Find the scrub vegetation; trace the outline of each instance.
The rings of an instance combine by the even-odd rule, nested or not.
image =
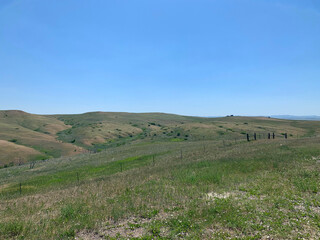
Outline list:
[[[97,152],[124,145],[137,143],[194,141],[205,140],[231,140],[235,141],[245,139],[247,133],[252,134],[257,132],[258,139],[266,139],[268,133],[275,133],[276,137],[283,138],[283,133],[289,133],[291,138],[319,135],[320,122],[283,120],[258,117],[254,118],[242,117],[208,118],[191,117],[159,113],[124,113],[94,112],[82,114],[60,115],[39,115],[31,114],[21,111],[0,111],[0,168],[15,165],[20,165],[29,161],[42,160],[64,156],[71,156],[90,151]]]

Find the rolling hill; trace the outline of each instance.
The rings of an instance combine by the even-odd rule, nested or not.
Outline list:
[[[105,150],[95,153],[86,153],[37,162],[33,168],[23,165],[0,169],[0,239],[139,239],[300,239],[320,239],[319,219],[320,215],[320,183],[319,179],[320,163],[320,137],[312,137],[261,139],[248,142],[244,139],[234,141],[218,138],[209,140],[155,141],[148,137],[147,141],[139,141],[117,146],[110,146]],[[252,123],[245,119],[249,126],[255,122],[266,121],[265,128],[282,122],[265,119],[254,119]],[[219,125],[225,126],[236,120],[222,119]]]
[[[0,111],[0,138],[2,141],[0,151],[0,165],[11,163],[24,162],[31,160],[37,160],[44,159],[66,155],[73,155],[79,152],[83,151],[83,149],[70,143],[64,143],[58,140],[56,134],[61,131],[70,128],[62,122],[50,117],[26,113],[22,111]],[[16,150],[9,151],[5,146],[9,146],[11,148]],[[19,148],[19,153],[17,156],[16,152]]]
[[[74,155],[87,151],[101,151],[107,148],[128,144],[148,142],[165,142],[186,141],[211,140],[222,139],[227,141],[245,139],[247,133],[251,134],[256,133],[258,138],[266,138],[268,133],[275,133],[277,138],[283,138],[283,133],[288,133],[290,138],[295,138],[319,134],[320,122],[296,121],[258,117],[234,117],[210,118],[192,117],[160,113],[140,113],[94,112],[81,114],[59,115],[37,115],[15,110],[0,111],[0,158],[0,166],[17,164],[29,161]]]
[[[145,113],[141,114],[96,112],[72,115],[53,115],[41,116],[18,111],[0,111],[0,160],[5,164],[12,162],[11,167],[0,169],[0,239],[212,239],[320,239],[320,180],[320,121],[296,121],[256,117],[199,118],[158,113]],[[50,157],[49,161],[38,161],[33,165],[19,164],[23,161],[32,161]],[[275,139],[267,139],[267,133],[275,133]],[[245,139],[247,132],[252,140]],[[252,139],[254,132],[257,136],[257,140]],[[288,133],[288,139],[284,138],[283,133]]]

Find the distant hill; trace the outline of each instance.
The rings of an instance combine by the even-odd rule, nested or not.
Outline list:
[[[302,116],[286,115],[274,115],[270,117],[275,118],[283,119],[294,120],[307,120],[316,121],[320,121],[320,116],[313,115],[309,116]]]
[[[57,133],[71,127],[52,117],[37,115],[15,110],[10,110],[8,111],[0,111],[0,141],[0,153],[0,166],[4,164],[13,163],[15,164],[25,162],[31,160],[36,160],[45,159],[53,157],[58,157],[62,155],[72,155],[83,151],[82,148],[69,143],[65,143],[57,139]]]
[[[304,121],[295,121],[263,117],[242,117],[236,116],[209,118],[185,116],[161,113],[136,113],[114,112],[91,112],[82,114],[56,115],[38,115],[16,110],[0,111],[0,167],[6,165],[13,165],[29,161],[68,156],[81,153],[88,150],[95,151],[100,151],[107,148],[128,144],[179,141],[218,140],[223,139],[227,140],[244,139],[247,133],[251,134],[255,133],[264,138],[268,132],[274,132],[277,137],[283,137],[283,133],[288,133],[290,137],[309,136],[320,133],[320,122]]]

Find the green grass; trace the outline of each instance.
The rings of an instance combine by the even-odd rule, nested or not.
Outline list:
[[[244,142],[235,143],[225,146],[210,141],[187,143],[189,142],[141,144],[119,147],[110,152],[79,156],[69,160],[62,161],[54,160],[37,164],[33,174],[24,167],[6,169],[13,175],[17,175],[24,180],[21,196],[17,183],[11,184],[9,179],[5,179],[6,174],[0,172],[0,179],[5,187],[0,189],[3,218],[0,222],[2,227],[0,233],[3,238],[15,238],[36,239],[35,237],[54,239],[72,239],[76,237],[95,233],[117,239],[139,230],[141,239],[174,239],[178,238],[195,239],[206,239],[210,238],[225,239],[238,237],[240,239],[260,239],[267,236],[278,239],[316,238],[320,229],[319,220],[320,198],[319,170],[320,142],[318,138],[309,139]],[[183,159],[180,158],[180,149],[183,149]],[[216,197],[208,197],[210,193],[214,193]],[[77,172],[81,178],[78,184]],[[137,153],[131,157],[129,153]]]
[[[190,126],[198,127],[199,122],[190,122],[186,119],[175,120],[188,127],[181,130],[174,125],[167,133],[173,132],[171,137],[163,136],[162,132],[155,137],[149,136],[119,145],[109,145],[106,149],[94,154],[85,153],[70,157],[63,157],[37,162],[34,168],[30,170],[29,165],[15,166],[0,170],[0,239],[73,239],[77,238],[132,239],[266,239],[269,235],[270,239],[320,239],[320,137],[280,138],[282,125],[288,127],[287,122],[270,122],[264,119],[236,118],[231,117],[226,119],[215,119],[216,124],[205,120],[201,122],[208,128],[215,124],[214,132],[218,130],[220,124],[235,131],[226,131],[228,136],[199,137],[204,129],[198,128],[199,140],[193,135]],[[279,130],[276,140],[259,139],[248,143],[244,138],[235,139],[236,134],[241,135],[242,127],[249,126],[254,128],[260,124],[269,131],[272,127]],[[160,128],[169,125],[165,121],[173,120],[168,118],[160,120],[149,120],[145,123]],[[302,121],[297,128],[319,130],[314,122],[311,126]],[[189,135],[190,140],[172,140],[178,131],[182,136]],[[131,119],[132,123],[142,128],[140,121]],[[71,116],[73,126],[79,123]],[[141,134],[150,133],[154,130],[150,129]],[[126,121],[124,117],[118,121]],[[91,121],[96,121],[95,115]]]
[[[148,155],[131,157],[121,160],[108,162],[97,166],[87,165],[78,167],[74,165],[74,168],[66,170],[62,170],[52,174],[42,174],[38,176],[35,176],[30,179],[23,182],[22,188],[23,194],[28,194],[45,190],[51,189],[55,187],[61,187],[66,188],[72,185],[84,182],[94,178],[103,177],[107,177],[114,174],[134,168],[142,167],[154,160],[152,159],[160,155],[158,154],[153,155]],[[11,197],[17,196],[20,192],[20,182],[7,187],[0,192],[0,197]]]
[[[184,141],[184,139],[178,138],[173,138],[169,141],[174,142],[180,142]]]

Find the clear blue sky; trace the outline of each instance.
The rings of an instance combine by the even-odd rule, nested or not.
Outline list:
[[[92,111],[167,112],[187,115],[210,116],[218,116],[230,114],[241,115],[269,115],[273,114],[320,115],[320,0],[314,0],[55,0],[0,0],[0,109],[19,109],[34,113],[78,113]]]

